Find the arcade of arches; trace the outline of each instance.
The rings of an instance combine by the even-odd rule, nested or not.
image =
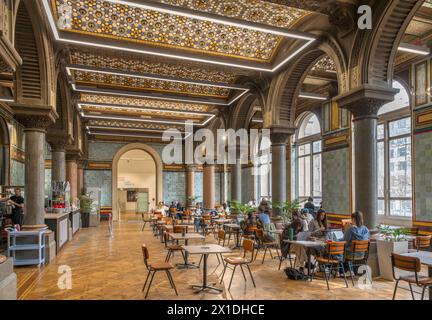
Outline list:
[[[362,211],[365,225],[373,234],[380,224],[411,228],[421,235],[432,235],[432,0],[230,1],[134,1],[24,0],[0,0],[0,179],[2,199],[19,187],[24,198],[22,229],[35,230],[48,227],[44,268],[14,266],[18,278],[18,298],[80,299],[89,298],[142,299],[141,287],[145,269],[141,259],[141,243],[145,241],[155,259],[165,257],[165,248],[146,226],[141,232],[141,213],[157,209],[160,203],[179,202],[186,210],[200,203],[204,212],[211,212],[226,203],[259,203],[263,198],[274,204],[297,200],[302,204],[312,197],[316,207],[322,207],[332,228],[340,228],[353,211]],[[278,259],[262,264],[255,262],[250,267],[256,276],[257,288],[245,291],[243,279],[235,277],[230,291],[226,278],[222,284],[222,294],[202,293],[204,299],[295,299],[294,291],[304,289],[304,297],[312,299],[340,298],[391,299],[392,282],[377,280],[371,292],[345,288],[341,279],[335,279],[335,290],[330,294],[320,281],[303,284],[282,282],[287,278],[278,268]],[[248,147],[236,145],[235,163],[202,164],[166,163],[163,149],[171,142],[162,138],[167,129],[178,129],[183,159],[190,150],[186,146],[190,136],[184,123],[192,121],[194,133],[204,128],[216,133],[218,129],[269,129],[269,141],[259,140],[261,148],[244,163],[239,162]],[[56,267],[65,264],[77,269],[73,290],[57,290]],[[373,29],[362,30],[357,27],[359,3],[371,5]],[[174,279],[181,289],[200,279],[198,270],[174,270]],[[77,214],[83,193],[93,198],[99,215]],[[150,292],[152,298],[176,298],[164,278]],[[0,205],[3,240],[10,202],[2,201]],[[283,212],[274,205],[269,215],[275,222]],[[69,211],[64,219],[58,204],[62,200]],[[108,224],[111,216],[114,237],[108,237]],[[117,267],[104,260],[116,254]],[[6,243],[1,241],[0,254],[7,255]],[[105,276],[97,275],[97,269],[107,270]],[[408,293],[400,292],[398,298],[409,298]],[[66,192],[60,182],[69,182]],[[129,276],[118,272],[126,268]],[[216,278],[218,271],[209,276]]]

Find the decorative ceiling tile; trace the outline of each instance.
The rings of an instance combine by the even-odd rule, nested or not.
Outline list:
[[[336,72],[336,67],[333,60],[328,56],[327,55],[325,56],[316,62],[316,63],[312,68],[313,71],[330,72]]]
[[[138,59],[128,57],[124,57],[121,53],[116,53],[116,56],[109,55],[105,52],[102,54],[72,50],[70,56],[70,60],[71,64],[88,66],[96,68],[115,69],[123,71],[151,74],[180,78],[184,79],[199,80],[224,83],[229,84],[233,84],[237,77],[232,73],[213,70],[206,68],[198,68],[183,64],[172,64],[148,61],[147,59],[142,57]]]
[[[78,70],[73,70],[72,74],[76,83],[80,85],[103,86],[107,86],[116,88],[138,90],[154,91],[158,92],[184,94],[194,96],[202,96],[220,98],[228,98],[230,91],[230,89],[213,86],[195,84],[191,84],[171,81],[166,81],[155,79],[149,79],[145,78],[112,74]]]
[[[135,42],[155,46],[178,49],[187,51],[248,60],[260,62],[271,62],[278,46],[282,40],[281,36],[217,23],[189,18],[184,16],[168,14],[153,10],[142,9],[137,7],[117,4],[111,2],[99,0],[83,1],[61,0],[52,0],[56,21],[58,21],[58,10],[66,5],[72,7],[72,16],[71,27],[64,29],[64,31],[91,35],[95,36]],[[297,20],[291,15],[275,19],[282,19],[280,23],[283,25],[283,19],[287,20],[289,25]],[[218,10],[240,10],[234,1],[230,7],[218,7]],[[273,11],[266,19],[274,19]],[[302,16],[307,13],[299,11],[298,15]],[[243,1],[242,9],[244,9],[247,1]]]
[[[133,106],[141,107],[158,108],[164,109],[179,110],[201,112],[208,112],[213,108],[209,105],[199,104],[187,103],[153,99],[148,99],[128,97],[106,95],[92,94],[86,94],[81,94],[80,100],[81,102],[90,103],[105,104],[110,105]]]
[[[173,129],[184,130],[184,126],[180,126],[161,124],[157,123],[139,122],[132,122],[116,120],[99,119],[97,120],[89,120],[86,125],[90,127],[110,127],[130,129],[139,129],[146,130],[144,129],[159,130],[164,130]]]

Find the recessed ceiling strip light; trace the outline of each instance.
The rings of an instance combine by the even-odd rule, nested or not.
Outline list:
[[[259,31],[282,35],[282,32],[285,37],[295,38],[307,41],[306,44],[289,56],[277,65],[272,68],[260,67],[254,66],[249,64],[233,63],[215,60],[200,58],[193,56],[166,53],[155,50],[136,49],[131,47],[131,44],[121,45],[108,45],[106,38],[102,44],[102,42],[88,41],[83,41],[75,39],[61,37],[58,31],[48,0],[42,0],[45,11],[48,17],[49,23],[55,38],[58,41],[80,45],[111,49],[158,56],[195,62],[199,62],[218,65],[222,66],[239,68],[265,72],[275,72],[300,52],[317,39],[312,33],[305,36],[298,32],[282,31],[274,31],[275,28],[267,27],[260,27],[249,24],[237,22],[227,22],[226,19],[212,19],[224,24]],[[121,3],[134,6],[148,7],[148,5],[132,3],[125,1],[109,0],[112,2],[117,4]],[[198,20],[200,16],[202,20],[209,21],[209,18],[197,15],[193,17]],[[158,10],[153,6],[151,6],[152,10]]]
[[[162,136],[152,136],[146,135],[132,134],[122,133],[121,137],[122,136],[132,137],[143,138],[147,138],[162,139]],[[117,137],[120,135],[114,133],[100,132],[94,132],[89,130],[88,133],[88,134],[93,135],[114,136],[118,136]],[[183,140],[187,138],[192,134],[190,133],[188,133],[184,138],[183,136],[181,140]]]
[[[430,48],[425,47],[417,45],[413,45],[408,43],[400,43],[399,47],[398,48],[399,51],[405,52],[422,55],[429,55],[431,52]]]
[[[321,100],[323,101],[328,99],[328,97],[324,95],[320,94],[312,93],[300,92],[298,96],[299,98],[310,99],[317,100]]]

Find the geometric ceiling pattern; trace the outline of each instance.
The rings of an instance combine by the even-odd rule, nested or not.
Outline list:
[[[132,42],[159,47],[212,55],[267,63],[271,62],[283,37],[268,32],[264,32],[207,21],[195,19],[179,15],[165,13],[129,5],[116,4],[115,2],[98,0],[88,1],[52,0],[53,10],[57,21],[59,17],[58,13],[66,4],[72,8],[71,25],[63,31],[74,33]],[[279,15],[279,20],[286,20],[288,25],[307,15],[307,11],[294,9],[286,11],[284,19]],[[243,1],[243,4],[233,5],[229,8],[247,5],[247,1]],[[271,21],[272,12],[268,12],[268,20]],[[227,14],[226,7],[220,12]]]

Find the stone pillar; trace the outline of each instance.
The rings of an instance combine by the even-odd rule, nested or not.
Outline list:
[[[277,202],[281,203],[287,201],[287,161],[286,163],[287,156],[286,151],[287,147],[287,143],[290,136],[295,130],[291,128],[273,127],[270,139],[271,137],[272,163],[271,167],[272,183],[272,202]],[[279,209],[273,208],[273,215],[278,215],[281,213]]]
[[[78,167],[77,160],[73,159],[67,159],[66,164],[67,178],[65,179],[69,182],[70,186],[70,193],[71,199],[74,204],[76,204],[76,199],[78,196]]]
[[[241,187],[242,175],[242,168],[241,161],[240,159],[236,159],[236,163],[231,165],[231,201],[235,201],[240,202],[242,201],[242,191]]]
[[[78,161],[77,178],[77,190],[78,198],[81,196],[84,188],[84,169],[85,163],[84,165],[83,161]]]
[[[203,167],[203,204],[205,212],[216,209],[215,208],[215,165],[213,164],[204,164]]]
[[[51,169],[52,181],[66,181],[66,156],[65,149],[62,150],[58,149],[53,149],[52,152],[52,162]]]
[[[353,117],[354,129],[353,133],[354,141],[354,200],[354,209],[363,213],[366,226],[371,229],[377,228],[377,220],[378,216],[377,209],[377,130],[378,109],[385,104],[393,100],[397,90],[384,88],[375,88],[363,87],[363,88],[355,90],[337,98],[340,107],[346,108],[352,113]],[[341,186],[343,188],[350,186]]]
[[[26,107],[20,106],[15,116],[19,122],[24,125],[25,143],[25,192],[24,225],[45,225],[45,163],[44,154],[46,130],[48,126],[52,124],[55,118],[47,110],[46,114],[38,114],[32,115],[30,110],[36,109],[31,107]]]
[[[194,198],[194,180],[196,167],[192,165],[187,165],[186,170],[186,193],[187,203],[187,207],[192,207],[194,204],[192,198]]]

